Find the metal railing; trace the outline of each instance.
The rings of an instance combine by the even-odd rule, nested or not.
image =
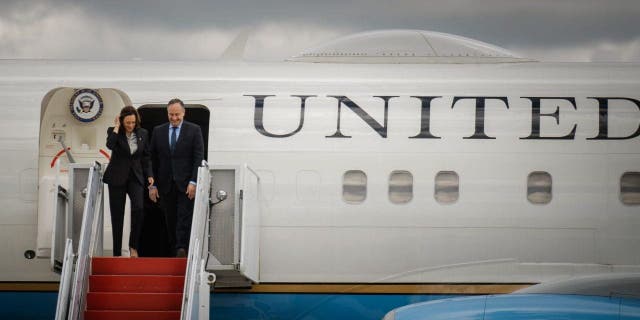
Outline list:
[[[65,257],[67,234],[67,217],[68,195],[67,190],[61,185],[60,176],[60,161],[57,161],[55,167],[55,178],[54,187],[56,194],[53,199],[52,207],[54,211],[51,239],[51,248],[50,261],[51,269],[57,273],[62,273],[62,267]]]
[[[59,286],[59,294],[58,294],[56,311],[55,320],[64,320],[66,319],[70,296],[69,295],[71,288],[72,282],[72,272],[74,260],[73,248],[71,239],[67,239],[64,252],[64,257],[62,261],[62,271],[61,278]]]
[[[211,180],[209,168],[207,162],[203,161],[201,166],[198,170],[198,175],[191,230],[186,272],[181,311],[181,319],[195,319],[204,320],[209,318],[210,285],[215,282],[215,275],[211,273],[206,272],[206,259],[209,249],[209,223],[210,201],[210,184]]]
[[[64,261],[62,266],[63,270],[60,284],[56,316],[56,320],[71,319],[81,319],[86,303],[86,290],[88,283],[88,278],[90,263],[90,257],[93,252],[102,252],[102,238],[103,213],[102,198],[103,185],[101,177],[101,165],[97,162],[90,168],[88,179],[86,196],[84,205],[80,238],[78,245],[78,249],[77,258],[74,265],[73,243],[71,239],[67,239],[65,249]]]

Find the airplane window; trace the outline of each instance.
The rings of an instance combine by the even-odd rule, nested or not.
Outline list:
[[[343,200],[350,204],[357,204],[361,203],[365,200],[366,196],[367,178],[366,174],[362,171],[358,170],[350,170],[346,171],[343,177]]]
[[[540,171],[531,172],[528,176],[527,189],[527,197],[528,201],[534,204],[545,204],[549,203],[552,199],[552,179],[551,175],[547,172]]]
[[[459,177],[457,173],[453,171],[441,171],[436,174],[435,181],[435,192],[434,196],[437,201],[442,204],[446,204],[453,203],[457,201],[459,197]]]
[[[623,204],[628,205],[640,205],[640,172],[625,172],[622,176],[620,180],[620,198]]]
[[[389,179],[389,199],[392,203],[399,204],[407,203],[411,201],[413,196],[413,178],[411,173],[407,171],[402,171],[398,170],[391,173]]]

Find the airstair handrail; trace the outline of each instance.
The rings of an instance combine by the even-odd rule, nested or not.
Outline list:
[[[64,256],[63,261],[61,278],[59,286],[59,291],[57,301],[55,320],[65,320],[66,318],[69,302],[70,297],[69,295],[71,288],[73,276],[72,272],[74,259],[72,240],[67,238],[65,246]]]
[[[73,275],[73,286],[68,316],[67,319],[71,320],[80,319],[86,303],[86,293],[88,285],[88,279],[90,264],[90,258],[93,254],[91,249],[96,249],[97,235],[102,236],[102,232],[98,232],[97,228],[102,226],[101,220],[102,214],[102,193],[103,185],[101,177],[101,167],[100,163],[96,162],[90,168],[85,199],[80,237],[75,268]]]
[[[181,314],[183,319],[192,319],[198,315],[198,310],[193,308],[198,306],[195,302],[197,295],[197,287],[198,277],[196,276],[198,272],[197,268],[198,264],[198,260],[197,254],[189,255],[187,266],[187,274],[185,277],[185,287],[186,289],[184,293],[183,308]],[[200,239],[195,239],[194,243],[193,250],[196,251],[200,250]]]
[[[64,203],[65,209],[61,213],[58,209],[60,208],[60,198],[62,192],[66,193],[66,190],[61,186],[60,177],[60,165],[61,161],[56,161],[55,166],[54,187],[56,196],[54,196],[53,201],[53,207],[54,213],[51,221],[53,228],[51,235],[51,245],[50,262],[51,270],[56,271],[57,245],[57,237],[63,238],[57,233],[64,233],[63,226],[58,225],[58,221],[66,222],[66,202]],[[64,261],[66,253],[63,254],[61,261]],[[64,251],[66,252],[66,246]]]
[[[181,319],[208,319],[209,315],[209,283],[201,280],[207,278],[208,274],[205,270],[204,264],[208,253],[209,235],[210,189],[210,184],[211,180],[209,168],[207,162],[203,160],[202,165],[199,167],[197,180],[191,231],[185,278],[181,311]],[[201,290],[201,286],[206,286],[207,290]],[[203,295],[203,291],[208,292]]]

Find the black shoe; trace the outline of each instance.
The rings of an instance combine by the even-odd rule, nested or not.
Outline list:
[[[187,253],[185,249],[183,248],[179,248],[176,253],[176,257],[187,257]]]

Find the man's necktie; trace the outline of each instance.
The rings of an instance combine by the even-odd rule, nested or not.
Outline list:
[[[171,153],[173,153],[175,149],[176,141],[177,140],[176,133],[178,127],[171,127],[172,130],[170,142],[170,149]]]

